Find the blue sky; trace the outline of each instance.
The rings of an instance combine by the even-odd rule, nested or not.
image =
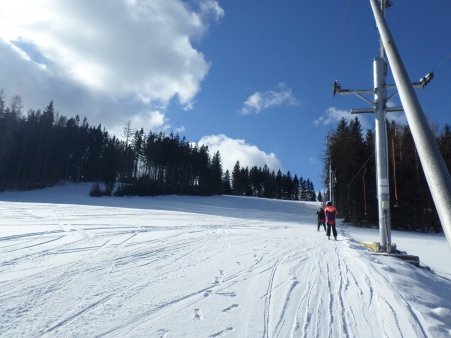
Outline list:
[[[317,190],[322,188],[322,157],[327,133],[342,116],[351,120],[350,108],[367,108],[366,103],[354,96],[332,96],[331,87],[336,78],[345,89],[371,89],[373,85],[373,59],[379,55],[379,38],[369,0],[312,1],[288,0],[101,0],[95,1],[17,0],[0,4],[0,85],[8,99],[19,93],[23,99],[24,113],[29,109],[44,109],[52,99],[57,110],[65,116],[86,116],[91,125],[103,124],[111,132],[120,135],[126,122],[131,119],[133,128],[143,127],[145,131],[177,132],[191,141],[208,144],[213,151],[220,150],[225,168],[230,168],[238,160],[246,166],[269,164],[270,169],[287,171],[312,180]],[[451,0],[393,0],[393,6],[387,12],[387,20],[411,79],[415,81],[436,68],[451,52]],[[451,122],[451,58],[436,70],[434,80],[423,90],[416,91],[429,120],[440,127]],[[373,128],[373,116],[360,116],[364,128]],[[347,4],[349,5],[340,58],[339,53]],[[406,124],[404,113],[387,116]],[[394,83],[389,71],[387,82]],[[398,97],[391,102],[400,105]]]

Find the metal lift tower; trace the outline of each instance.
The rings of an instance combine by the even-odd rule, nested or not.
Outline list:
[[[451,219],[449,209],[451,202],[451,177],[426,118],[409,78],[406,70],[384,17],[383,10],[381,11],[376,0],[370,0],[383,45],[386,49],[393,75],[407,119],[428,184],[432,196],[449,246],[451,249]],[[432,72],[419,81],[422,87],[432,79]],[[388,0],[382,0],[386,3]]]
[[[375,151],[376,157],[378,213],[379,217],[380,241],[378,251],[384,251],[391,252],[392,247],[391,236],[389,189],[388,149],[387,142],[386,117],[386,112],[399,112],[404,111],[404,107],[387,107],[387,103],[398,94],[397,89],[392,95],[387,98],[387,89],[396,89],[397,85],[387,85],[385,81],[387,73],[387,67],[385,51],[385,43],[381,36],[380,49],[380,56],[374,59],[373,65],[374,73],[374,88],[365,90],[356,90],[342,89],[336,80],[333,87],[333,94],[338,93],[342,95],[349,94],[353,94],[370,104],[371,108],[357,109],[352,109],[351,114],[371,113],[375,115]],[[378,17],[385,18],[385,9],[392,5],[389,0],[370,0],[378,25],[379,30],[382,35]],[[425,85],[432,80],[433,74],[431,73],[426,76],[416,83],[408,83],[412,87],[417,87],[424,88]],[[362,95],[363,94],[374,94],[374,103]],[[392,38],[388,43],[394,45]]]

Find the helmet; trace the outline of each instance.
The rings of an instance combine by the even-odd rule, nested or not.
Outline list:
[[[329,201],[325,204],[328,206],[332,206],[332,202],[330,201]]]

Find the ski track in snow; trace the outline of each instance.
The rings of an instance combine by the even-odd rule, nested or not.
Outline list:
[[[0,202],[1,219],[0,230],[8,224],[8,232],[0,231],[0,337],[223,337],[449,337],[451,320],[446,317],[451,305],[450,297],[442,300],[439,307],[415,302],[402,283],[396,284],[398,270],[409,271],[416,269],[403,262],[387,265],[382,258],[372,256],[343,232],[339,233],[341,241],[328,241],[323,232],[316,232],[315,219],[316,203],[291,203],[298,208],[296,213],[281,216],[281,221],[267,220],[264,213],[254,219],[238,217],[230,204],[222,216],[184,212],[45,204],[28,204]],[[451,282],[432,276],[446,290],[451,290]],[[268,212],[284,214],[284,209]],[[418,272],[427,279],[427,272]]]

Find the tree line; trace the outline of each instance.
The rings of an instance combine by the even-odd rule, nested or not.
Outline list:
[[[113,195],[122,196],[127,195],[150,196],[170,194],[201,195],[229,194],[260,197],[301,200],[315,200],[313,185],[309,180],[298,179],[296,175],[292,178],[289,170],[286,174],[270,172],[266,164],[263,168],[240,168],[238,161],[231,176],[228,170],[224,173],[219,151],[211,156],[207,146],[190,143],[185,138],[178,135],[150,132],[145,134],[144,129],[134,130],[129,121],[125,127],[120,139],[100,126],[90,126],[86,117],[81,120],[79,116],[68,118],[56,111],[52,100],[44,110],[30,110],[24,115],[21,96],[15,95],[7,105],[3,91],[0,90],[0,191],[8,189],[21,190],[36,189],[63,183],[69,180],[76,182],[96,182],[91,191],[92,196]]]
[[[378,212],[376,179],[375,136],[374,131],[370,129],[364,133],[357,117],[348,123],[344,118],[340,120],[335,130],[331,131],[328,136],[328,144],[323,158],[324,168],[323,183],[329,187],[329,166],[331,163],[334,198],[337,209],[344,221],[361,226],[369,226],[378,224]],[[417,152],[409,126],[398,125],[393,121],[387,123],[387,131],[389,170],[390,206],[391,225],[392,229],[421,231],[426,232],[441,232],[442,228],[438,216]],[[437,143],[448,168],[451,172],[451,128],[447,123],[441,131],[436,127],[431,128],[435,134]]]
[[[238,195],[250,196],[276,199],[310,201],[316,201],[317,197],[314,188],[313,184],[309,179],[305,180],[300,176],[299,180],[296,174],[292,178],[290,171],[283,175],[280,168],[276,174],[274,170],[271,172],[265,164],[263,168],[254,166],[250,169],[241,167],[239,161],[237,161],[232,172],[232,188],[234,193]],[[226,178],[230,175],[226,172]]]

